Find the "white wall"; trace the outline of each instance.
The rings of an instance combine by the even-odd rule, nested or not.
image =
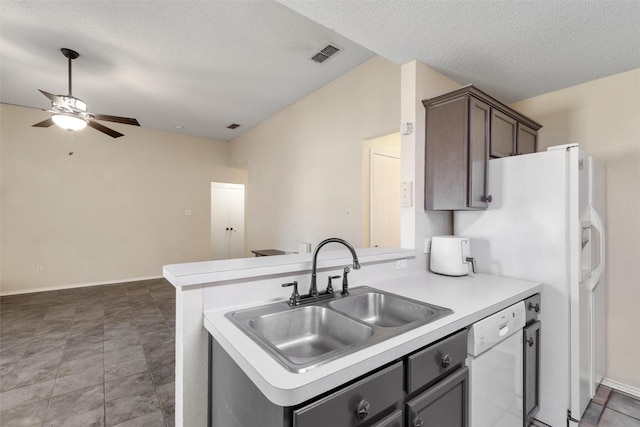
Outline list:
[[[39,110],[2,104],[0,117],[1,189],[1,264],[0,292],[8,294],[94,283],[122,281],[136,278],[161,276],[163,264],[202,260],[209,258],[210,182],[242,180],[242,171],[227,168],[229,143],[117,124],[108,124],[126,135],[115,140],[89,128],[72,134],[56,127],[35,129],[31,125],[46,118],[47,114]],[[42,266],[43,273],[36,273],[37,266]],[[192,216],[184,216],[187,209],[191,210]]]
[[[606,378],[634,388],[636,393],[640,393],[640,301],[640,68],[631,71],[528,99],[511,105],[517,110],[543,124],[539,139],[541,151],[552,145],[575,142],[596,158],[606,163],[607,249],[606,263],[607,303],[607,355]]]
[[[241,135],[231,142],[231,165],[246,163],[248,171],[247,196],[247,236],[248,250],[271,248],[296,251],[300,242],[308,242],[314,246],[326,237],[343,237],[356,246],[362,246],[362,146],[364,140],[398,131],[399,124],[400,86],[400,67],[380,57],[375,57]]]
[[[401,242],[402,248],[416,248],[420,254],[423,248],[424,238],[436,235],[452,234],[452,216],[450,211],[425,211],[424,206],[425,125],[426,114],[421,100],[431,98],[458,88],[460,84],[438,73],[424,64],[417,61],[413,61],[402,66],[402,97],[401,112],[402,122],[414,123],[414,133],[402,136],[402,181],[414,181],[414,206],[401,208],[402,233]]]

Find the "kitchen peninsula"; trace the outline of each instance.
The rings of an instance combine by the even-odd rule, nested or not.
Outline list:
[[[232,311],[289,299],[291,288],[281,288],[282,283],[298,281],[302,293],[308,287],[311,269],[311,254],[251,258],[170,265],[164,267],[164,275],[176,288],[176,426],[207,426],[209,361],[209,335],[268,401],[279,407],[293,407],[339,387],[454,333],[485,317],[541,291],[541,284],[480,274],[460,277],[448,277],[428,273],[422,259],[412,250],[381,248],[366,248],[356,250],[362,269],[350,272],[350,287],[367,286],[415,300],[449,308],[453,313],[432,322],[300,373],[287,370],[228,319],[225,314]],[[318,258],[318,282],[324,284],[329,276],[340,274],[353,260],[347,250],[321,252]],[[215,370],[211,381],[217,381]]]

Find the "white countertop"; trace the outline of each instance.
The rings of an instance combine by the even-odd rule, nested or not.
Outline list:
[[[491,314],[541,291],[542,284],[519,280],[479,274],[461,277],[446,277],[423,271],[392,278],[373,280],[359,284],[398,294],[406,297],[452,309],[454,313],[441,319],[302,373],[294,373],[287,370],[224,316],[232,307],[204,312],[204,324],[206,328],[268,399],[276,405],[291,406],[298,404],[369,372],[469,325]],[[294,269],[300,267],[302,259],[292,259]],[[170,272],[165,266],[165,275]],[[254,303],[245,307],[260,305]],[[232,310],[244,308],[236,306]],[[263,261],[268,264],[274,260]]]

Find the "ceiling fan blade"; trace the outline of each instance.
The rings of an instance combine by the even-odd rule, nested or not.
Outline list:
[[[57,95],[38,89],[41,93],[51,100],[53,103],[62,108],[69,109],[67,110],[72,111],[72,109],[63,98]]]
[[[35,124],[31,126],[34,127],[49,127],[53,125],[54,125],[53,119],[49,118],[45,120]]]
[[[129,118],[109,115],[99,114],[92,114],[94,118],[94,119],[119,123],[137,126],[140,126],[139,122],[134,118]]]
[[[89,120],[87,124],[89,126],[114,138],[119,138],[117,137],[125,136],[123,134],[118,132],[92,120]]]

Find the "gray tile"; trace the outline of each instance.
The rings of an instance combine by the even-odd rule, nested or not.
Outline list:
[[[627,395],[614,390],[610,395],[607,405],[607,407],[616,411],[635,418],[640,420],[640,400],[635,399]]]
[[[151,372],[154,383],[157,386],[166,384],[171,382],[175,382],[175,365],[172,363],[168,363],[164,365],[154,366],[151,367]]]
[[[104,342],[98,342],[92,344],[72,346],[66,346],[63,355],[62,360],[65,361],[103,354],[104,350]]]
[[[118,378],[126,377],[131,375],[148,371],[148,366],[143,356],[142,358],[131,359],[124,362],[107,365],[105,365],[105,380],[108,381]]]
[[[141,344],[141,340],[137,333],[132,331],[131,335],[125,337],[121,337],[117,339],[104,341],[104,349],[105,353],[108,352],[118,350],[135,345]]]
[[[108,402],[131,394],[150,389],[154,389],[154,384],[148,371],[143,372],[126,377],[125,377],[107,381],[105,384],[105,400]]]
[[[27,386],[0,393],[0,411],[4,411],[11,408],[14,408],[28,402],[47,400],[51,397],[55,381],[56,380],[50,380],[48,381]]]
[[[596,393],[592,400],[594,402],[601,405],[606,405],[606,403],[610,395],[612,389],[608,387],[601,385],[600,384],[596,390]]]
[[[39,401],[26,403],[0,412],[0,418],[3,426],[20,427],[22,426],[27,427],[41,425],[45,416],[49,399]]]
[[[94,368],[70,375],[64,376],[58,376],[55,382],[55,386],[53,392],[54,397],[74,391],[96,385],[100,385],[104,383],[104,373],[103,366],[95,366]]]
[[[87,411],[64,415],[58,418],[45,422],[44,427],[104,427],[104,406],[100,406]]]
[[[107,352],[104,353],[104,362],[105,366],[125,362],[129,360],[136,359],[144,358],[145,354],[142,345],[138,344],[113,351]]]
[[[591,401],[588,406],[580,421],[580,427],[597,427],[600,416],[603,410],[603,406]]]
[[[95,355],[81,358],[64,361],[60,365],[58,376],[66,376],[75,374],[89,370],[93,369],[99,366],[103,366],[103,354],[99,354]]]
[[[106,417],[106,426],[111,427],[160,410],[159,402],[155,390],[151,389],[108,402],[105,407]]]
[[[48,422],[64,416],[67,417],[74,414],[78,414],[93,409],[104,407],[104,388],[102,384],[101,384],[73,391],[68,393],[53,397],[50,402],[45,419]]]
[[[170,382],[172,383],[168,383],[155,387],[161,404],[163,406],[167,403],[175,401],[175,382]]]
[[[25,369],[21,370],[14,368],[3,383],[2,390],[3,392],[52,380],[56,378],[58,368],[56,367],[49,367],[29,369]]]
[[[113,427],[156,427],[165,426],[165,423],[162,411],[154,411],[154,412],[124,422]]]
[[[640,427],[640,420],[628,416],[608,408],[606,408],[604,410],[598,427]]]

